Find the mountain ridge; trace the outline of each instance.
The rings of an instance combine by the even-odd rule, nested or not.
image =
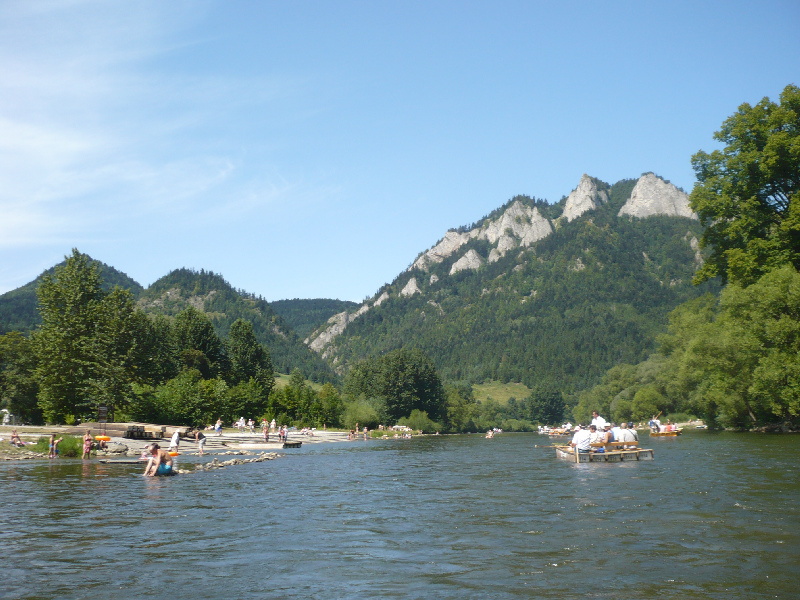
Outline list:
[[[428,250],[419,253],[406,272],[420,271],[426,275],[433,266],[444,263],[472,240],[485,241],[492,246],[484,257],[474,248],[469,248],[451,264],[447,275],[451,276],[462,271],[474,271],[487,264],[492,264],[514,249],[525,249],[552,234],[564,220],[569,223],[608,204],[611,199],[610,192],[613,186],[583,173],[579,183],[563,202],[561,214],[549,220],[539,209],[545,209],[542,201],[518,195],[467,228],[461,227],[448,230],[442,238]],[[617,217],[645,218],[662,215],[697,219],[688,206],[688,195],[663,179],[650,172],[642,175],[634,184],[627,199],[617,212]],[[329,321],[329,325],[314,332],[304,340],[312,349],[329,358],[335,353],[328,350],[334,339],[343,333],[349,324],[386,299],[387,292],[384,284],[372,298],[366,301],[355,311],[336,314]],[[397,294],[402,297],[408,297],[421,292],[416,276],[412,276]],[[440,274],[432,274],[430,280],[431,285],[440,280]],[[613,185],[628,184],[633,180],[622,180]]]

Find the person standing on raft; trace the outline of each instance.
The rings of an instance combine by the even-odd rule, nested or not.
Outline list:
[[[152,455],[143,475],[146,476],[162,476],[173,475],[172,464],[172,458],[168,452],[161,449],[157,443],[155,443],[150,446],[150,451]]]

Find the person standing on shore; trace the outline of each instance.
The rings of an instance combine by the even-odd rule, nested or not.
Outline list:
[[[180,435],[179,430],[176,430],[173,434],[170,442],[169,451],[173,451],[177,452],[179,447]]]
[[[262,432],[264,437],[264,441],[265,443],[269,442],[269,424],[266,419],[263,419],[262,424]]]
[[[91,435],[90,430],[86,430],[86,432],[83,438],[83,452],[82,459],[86,459],[90,458],[90,456],[92,445],[92,439]]]
[[[52,433],[49,442],[49,451],[48,458],[55,458],[56,456],[56,451],[55,453],[56,446],[55,441],[56,437],[56,433]]]
[[[195,438],[199,452],[199,455],[202,456],[204,455],[204,446],[206,439],[206,437],[198,428],[195,432]]]
[[[221,436],[222,423],[221,419],[218,418],[215,425],[215,430],[219,437],[220,436]]]

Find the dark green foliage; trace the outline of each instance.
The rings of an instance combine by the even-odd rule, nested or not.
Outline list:
[[[698,181],[691,195],[691,204],[706,227],[701,243],[712,250],[708,260],[698,274],[699,282],[714,276],[746,285],[753,283],[767,272],[785,264],[800,268],[800,207],[795,197],[800,186],[800,88],[791,84],[782,91],[780,105],[765,98],[754,107],[743,103],[734,115],[728,118],[714,135],[716,140],[725,144],[725,148],[708,153],[701,151],[691,157]]]
[[[304,345],[298,336],[271,307],[264,299],[231,287],[223,277],[212,272],[202,270],[198,272],[188,269],[178,269],[155,282],[142,294],[139,303],[147,313],[174,316],[190,307],[206,315],[220,338],[227,338],[234,322],[240,319],[251,322],[256,340],[268,348],[273,367],[279,372],[288,372],[299,366],[314,382],[336,381],[337,377],[329,366]]]
[[[400,418],[409,416],[416,409],[427,413],[432,420],[439,420],[446,416],[446,397],[442,382],[431,360],[422,352],[416,349],[409,350],[402,348],[378,357],[361,361],[352,367],[345,381],[345,393],[352,398],[364,397],[381,399],[384,406],[386,419],[393,424]]]
[[[45,275],[52,275],[57,267],[65,266],[65,261],[45,271],[33,281],[19,288],[0,295],[0,334],[16,330],[27,334],[32,331],[42,322],[37,308],[36,290]],[[101,287],[104,291],[110,291],[116,286],[130,291],[135,299],[143,290],[142,286],[125,274],[108,265],[87,256],[88,261],[98,267],[98,272],[102,278]]]
[[[189,306],[175,317],[173,324],[173,333],[178,353],[185,366],[189,368],[196,368],[207,379],[229,371],[230,365],[221,340],[218,336],[208,316],[193,307]]]
[[[528,420],[546,425],[558,425],[562,423],[565,415],[566,406],[561,391],[555,386],[551,384],[535,386],[530,397],[523,402],[523,407],[528,409],[521,411],[529,413],[526,416]]]
[[[339,393],[331,383],[325,383],[319,393],[307,385],[303,374],[296,368],[291,375],[289,385],[282,388],[275,388],[270,395],[267,409],[264,415],[268,420],[274,417],[280,423],[286,423],[298,426],[337,427],[341,425],[342,414],[344,407]]]
[[[42,413],[38,406],[37,396],[38,388],[35,378],[36,357],[33,346],[30,340],[18,332],[12,332],[0,337],[0,407],[5,408],[24,423],[42,423]]]
[[[240,319],[232,324],[228,341],[228,352],[231,369],[229,379],[232,384],[236,385],[253,380],[263,387],[266,386],[266,395],[268,396],[274,382],[274,375],[269,354],[264,347],[256,340],[251,322]]]
[[[111,407],[124,403],[129,383],[134,377],[132,370],[136,345],[136,323],[132,298],[129,292],[116,288],[110,293],[103,292],[97,265],[75,250],[62,267],[57,267],[52,274],[44,274],[37,290],[42,324],[33,339],[37,358],[36,377],[39,387],[39,405],[47,422],[63,422],[69,415],[82,416],[95,411],[98,405],[105,404]]]
[[[334,299],[288,299],[270,302],[272,308],[297,334],[299,338],[304,339],[312,333],[334,315],[346,311],[351,311],[357,308],[358,304],[354,302]]]

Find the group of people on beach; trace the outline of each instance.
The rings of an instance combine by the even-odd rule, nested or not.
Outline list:
[[[359,425],[360,424],[356,423],[355,428],[350,430],[348,436],[348,441],[353,441],[359,437]],[[369,431],[366,425],[363,429],[363,440],[366,441],[369,436]]]
[[[614,442],[630,443],[631,445],[638,444],[638,435],[632,423],[623,423],[616,425],[608,422],[595,411],[593,411],[591,424],[587,425],[583,424],[575,425],[573,438],[569,445],[580,453],[587,453],[592,451],[592,444],[601,444],[605,445]],[[596,446],[595,452],[605,452],[604,447]]]

